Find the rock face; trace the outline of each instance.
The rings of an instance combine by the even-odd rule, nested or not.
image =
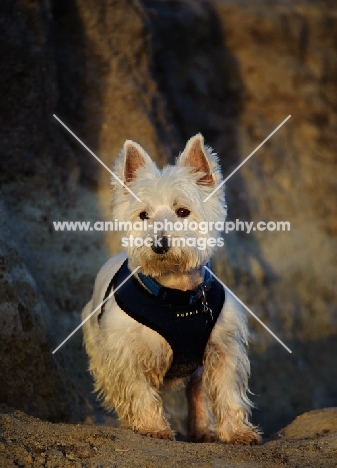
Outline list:
[[[336,180],[337,12],[334,3],[316,1],[274,2],[214,1],[181,2],[64,0],[46,1],[3,0],[0,7],[1,39],[1,139],[0,178],[1,182],[0,281],[0,401],[44,419],[94,422],[104,418],[94,400],[79,331],[54,356],[50,352],[78,325],[81,310],[91,294],[94,277],[108,255],[120,248],[114,233],[54,231],[53,221],[95,221],[109,219],[109,175],[52,116],[56,114],[110,167],[126,137],[139,142],[161,165],[176,156],[189,136],[202,131],[207,142],[219,152],[225,176],[229,173],[269,135],[290,113],[291,119],[226,183],[230,221],[290,221],[291,232],[226,233],[226,248],[217,255],[216,270],[226,283],[294,352],[290,356],[254,319],[250,319],[252,372],[251,387],[259,410],[253,416],[266,432],[273,432],[304,411],[337,404],[336,376],[337,328],[335,275],[336,261]],[[185,408],[181,402],[174,423],[182,433]]]

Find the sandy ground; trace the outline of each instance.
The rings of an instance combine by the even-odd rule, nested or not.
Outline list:
[[[0,446],[0,468],[23,467],[42,467],[47,468],[70,467],[78,468],[155,467],[183,467],[270,468],[289,467],[298,468],[307,467],[314,468],[337,467],[337,408],[313,411],[302,415],[275,436],[274,440],[265,441],[262,445],[250,447],[224,445],[220,443],[196,444],[149,439],[126,429],[119,429],[103,426],[97,426],[66,424],[54,424],[45,422],[4,406],[0,406],[0,425],[1,429]]]

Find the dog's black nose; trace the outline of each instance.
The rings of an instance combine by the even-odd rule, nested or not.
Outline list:
[[[169,242],[167,237],[165,236],[161,237],[155,237],[153,240],[152,246],[151,247],[153,251],[157,254],[162,254],[166,253],[169,249]]]

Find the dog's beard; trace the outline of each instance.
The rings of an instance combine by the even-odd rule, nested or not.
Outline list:
[[[157,254],[147,247],[143,247],[139,248],[128,248],[129,268],[132,270],[138,266],[140,266],[143,274],[155,277],[169,273],[176,273],[178,274],[190,271],[193,269],[198,267],[207,261],[209,257],[209,253],[195,249],[185,248],[170,248],[169,251],[163,254]]]

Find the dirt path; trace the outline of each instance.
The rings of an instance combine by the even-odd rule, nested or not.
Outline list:
[[[149,439],[125,429],[117,429],[109,427],[67,424],[54,424],[36,419],[21,412],[2,406],[0,418],[1,435],[0,440],[0,468],[19,467],[70,468],[88,468],[171,467],[187,467],[270,468],[289,467],[298,468],[307,467],[314,468],[337,467],[337,408],[315,411],[303,414],[290,425],[279,433],[277,439],[266,442],[262,445],[253,447],[229,446],[217,443],[209,444],[193,444]]]

